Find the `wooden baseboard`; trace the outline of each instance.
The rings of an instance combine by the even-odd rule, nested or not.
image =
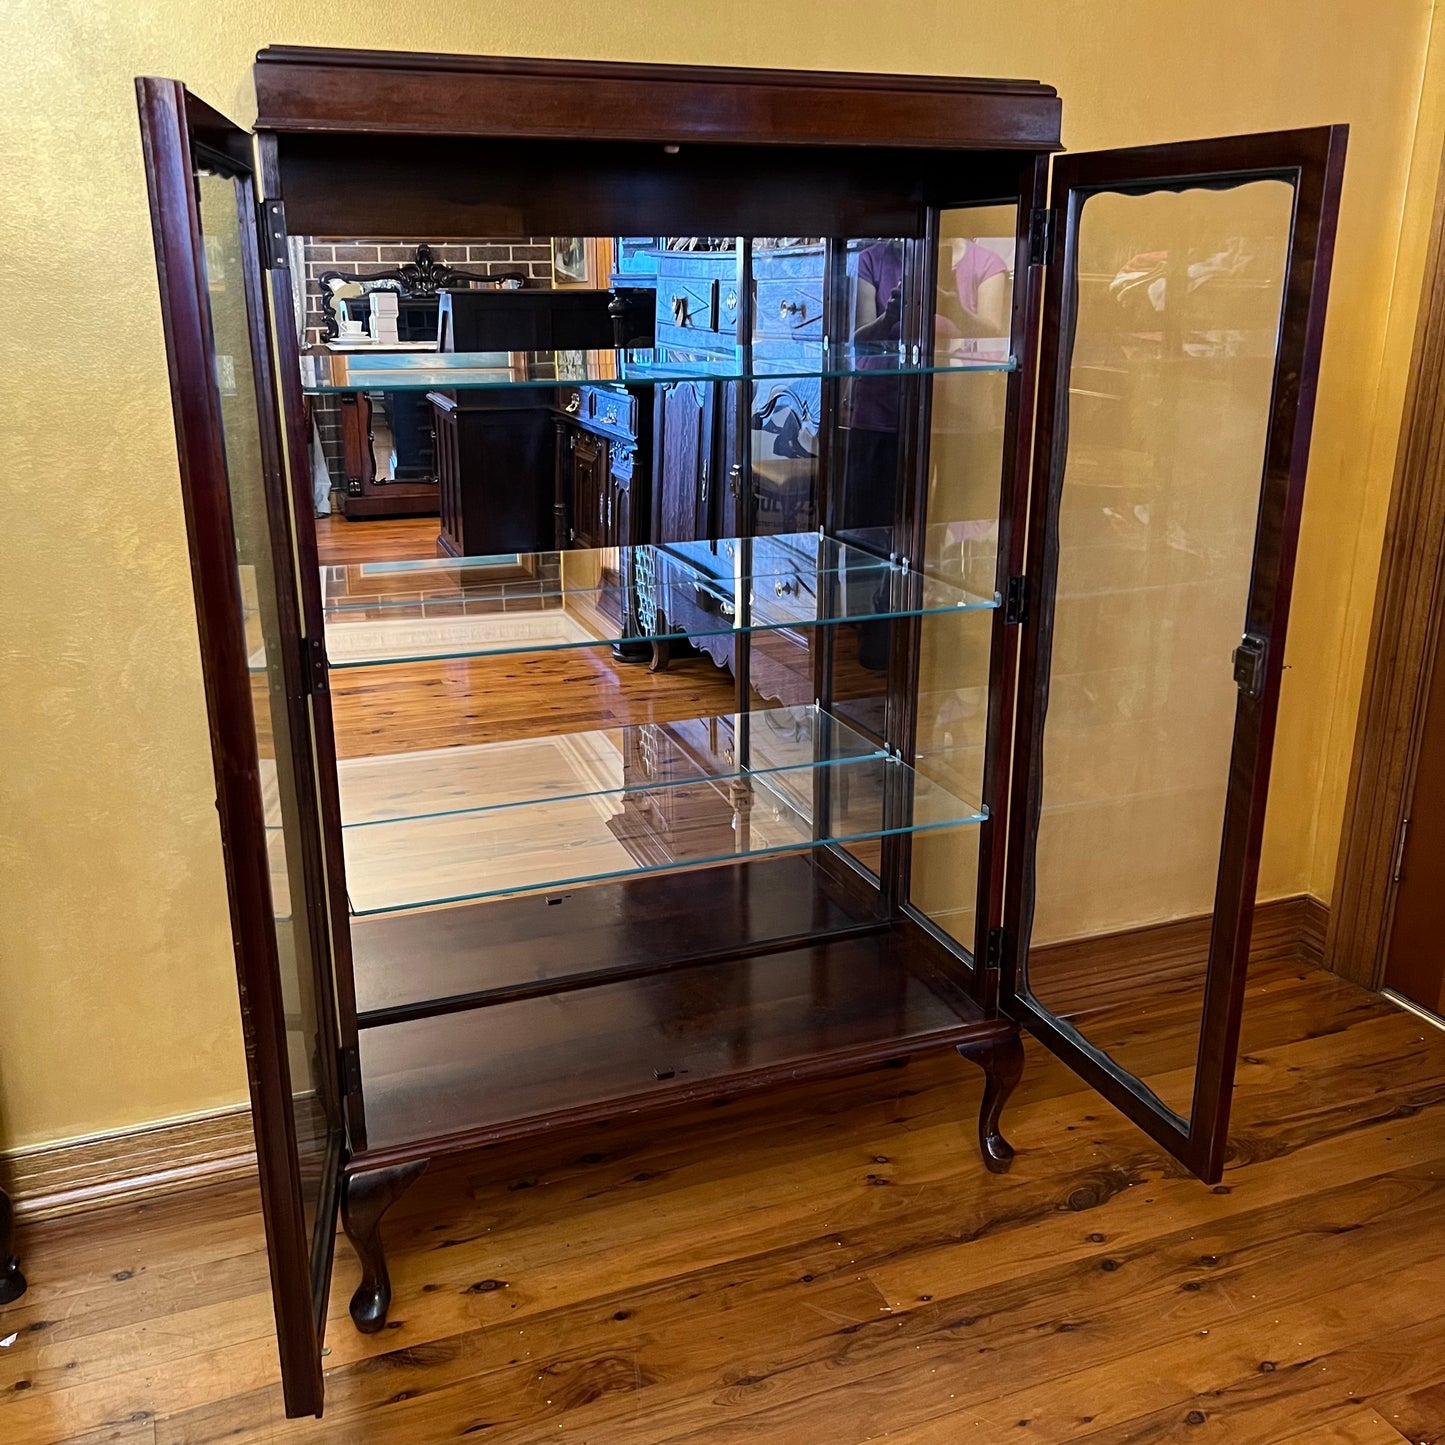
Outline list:
[[[14,1151],[3,1161],[18,1218],[33,1220],[57,1218],[105,1206],[134,1203],[200,1185],[256,1177],[256,1158],[249,1106],[241,1105],[221,1111]]]
[[[1329,906],[1309,894],[1264,902],[1256,905],[1250,957],[1292,958],[1315,967],[1324,967],[1325,941],[1329,920]]]
[[[104,1206],[134,1203],[200,1185],[255,1177],[256,1160],[249,1108],[244,1105],[208,1114],[17,1151],[5,1160],[18,1218],[34,1220],[61,1217]],[[1322,967],[1329,912],[1325,904],[1308,895],[1260,903],[1255,912],[1252,953],[1255,959],[1291,959]],[[1129,942],[1149,954],[1158,953],[1163,944],[1208,926],[1206,920],[1186,920],[1140,931]],[[1127,939],[1122,934],[1113,941],[1115,949]]]

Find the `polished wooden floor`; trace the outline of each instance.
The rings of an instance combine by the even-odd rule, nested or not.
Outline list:
[[[1020,1153],[1010,1176],[985,1174],[970,1137],[982,1076],[952,1057],[483,1153],[423,1178],[389,1218],[396,1297],[390,1327],[376,1338],[355,1334],[344,1312],[357,1267],[343,1244],[332,1290],[327,1418],[286,1423],[282,1413],[256,1192],[239,1186],[33,1229],[21,1236],[32,1292],[0,1316],[0,1440],[7,1445],[198,1445],[202,1442],[592,1442],[610,1445],[726,1442],[1093,1442],[1229,1441],[1233,1445],[1378,1445],[1445,1441],[1445,1034],[1325,973],[1278,961],[1258,965],[1250,990],[1229,1170],[1215,1189],[1191,1180],[1036,1045],[1005,1124]],[[1178,1063],[1176,1041],[1151,1062],[1160,1071]]]

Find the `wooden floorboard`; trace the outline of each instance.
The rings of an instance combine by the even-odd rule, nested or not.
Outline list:
[[[422,1445],[482,1437],[490,1442],[865,1442],[1257,1441],[1257,1445],[1374,1445],[1445,1437],[1445,1034],[1295,961],[1260,962],[1251,980],[1229,1169],[1215,1189],[1194,1182],[1036,1045],[1005,1124],[1020,1153],[1010,1176],[984,1173],[970,1139],[982,1076],[952,1056],[482,1153],[426,1176],[387,1219],[397,1301],[380,1337],[357,1336],[344,1313],[358,1270],[343,1243],[330,1307],[327,1418],[287,1423],[280,1402],[262,1237],[253,1189],[226,1184],[169,1201],[32,1226],[21,1235],[31,1293],[1,1313],[0,1430],[5,1445],[329,1442]],[[1188,1067],[1169,1029],[1151,1065],[1163,1076]]]

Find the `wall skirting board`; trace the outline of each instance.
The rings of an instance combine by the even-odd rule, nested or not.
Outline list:
[[[218,1182],[253,1178],[257,1169],[249,1107],[244,1106],[21,1150],[8,1154],[0,1176],[8,1178],[20,1220],[56,1218],[107,1205],[132,1204],[172,1192]],[[1311,896],[1302,895],[1263,903],[1256,909],[1252,953],[1260,959],[1294,958],[1304,965],[1322,966],[1329,910]],[[1186,920],[1168,929],[1188,929],[1195,920]]]
[[[257,1176],[250,1108],[244,1104],[217,1111],[18,1150],[6,1155],[0,1174],[13,1196],[17,1219],[29,1221],[61,1217],[104,1206],[137,1203],[178,1190]]]

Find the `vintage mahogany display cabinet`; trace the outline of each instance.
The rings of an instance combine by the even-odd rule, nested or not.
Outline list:
[[[1010,1167],[999,1115],[1022,1070],[1021,1025],[1206,1181],[1221,1170],[1346,133],[1330,127],[1080,155],[1060,155],[1060,98],[1039,82],[592,63],[279,47],[258,55],[256,131],[247,134],[170,80],[140,79],[138,90],[288,1411],[320,1412],[322,1339],[338,1212],[364,1271],[350,1310],[360,1330],[379,1330],[392,1300],[379,1223],[430,1159],[484,1145],[952,1048],[985,1070],[979,1141],[989,1170]],[[384,386],[425,391],[438,413],[522,395],[548,408],[558,465],[557,532],[499,556],[367,557],[368,522],[346,523],[347,562],[320,565],[307,459],[306,393],[365,387],[333,358],[301,356],[288,237],[424,241],[553,235],[615,238],[614,269],[657,286],[649,350],[442,353],[400,362]],[[343,749],[340,698],[385,710],[409,677],[415,705],[471,719],[478,736],[380,757]],[[677,678],[710,679],[720,706],[658,702]],[[1194,942],[1162,959],[1145,946],[1158,928]],[[507,677],[511,730],[487,727]]]

